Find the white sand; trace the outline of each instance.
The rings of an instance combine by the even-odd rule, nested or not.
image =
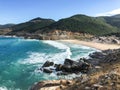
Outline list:
[[[92,42],[83,41],[77,40],[59,40],[59,41],[72,43],[86,46],[94,48],[101,50],[113,49],[117,49],[120,48],[120,45],[114,44],[105,44]]]

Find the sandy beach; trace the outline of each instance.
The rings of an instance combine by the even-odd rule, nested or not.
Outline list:
[[[61,40],[59,41],[66,42],[77,44],[86,46],[94,48],[101,50],[113,49],[117,49],[120,48],[120,45],[114,44],[105,44],[92,42],[83,41],[77,40]]]

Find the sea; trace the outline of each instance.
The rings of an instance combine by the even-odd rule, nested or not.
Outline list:
[[[27,90],[38,81],[47,80],[59,79],[59,78],[56,74],[56,72],[49,74],[44,73],[37,68],[40,68],[47,60],[58,64],[62,64],[66,58],[75,60],[79,60],[80,58],[84,57],[88,58],[90,53],[97,51],[96,49],[80,45],[73,44],[64,42],[48,40],[43,40],[29,39],[25,39],[21,37],[18,37],[0,36],[0,90]],[[70,75],[73,76],[75,76],[75,74]]]

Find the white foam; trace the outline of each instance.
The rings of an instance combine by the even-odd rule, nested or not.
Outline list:
[[[28,58],[27,58],[23,60],[19,60],[20,63],[23,64],[42,64],[47,61],[47,60],[52,61],[57,64],[63,64],[63,63],[66,58],[70,59],[72,54],[70,48],[71,47],[78,48],[78,49],[83,48],[90,49],[89,47],[83,46],[82,47],[78,45],[70,45],[70,46],[69,48],[68,46],[58,42],[54,41],[43,41],[43,42],[53,46],[57,48],[65,50],[65,52],[61,52],[53,54],[51,53],[48,54],[36,52],[30,52]],[[92,52],[89,52],[84,55],[78,55],[74,58],[72,59],[76,60],[83,57],[88,57],[89,54],[95,51],[95,49],[91,49],[91,51]]]
[[[40,40],[34,39],[23,39],[26,41],[38,41]]]
[[[40,40],[34,39],[29,39],[19,38],[20,41],[24,41],[28,42],[37,41],[38,42]]]
[[[43,53],[32,52],[32,53],[29,54],[31,55],[27,56],[29,57],[23,60],[19,60],[19,63],[24,64],[30,64],[43,63],[46,59],[46,55]]]
[[[2,87],[0,87],[0,90],[9,90],[4,86]]]
[[[53,62],[58,64],[61,63],[62,65],[65,59],[66,58],[70,58],[70,56],[68,52],[66,51],[67,52],[62,52],[54,54],[47,54],[47,55],[44,53],[33,52],[29,53],[28,58],[27,58],[23,60],[19,60],[18,63],[23,64],[42,64],[48,60],[49,61],[53,61]]]
[[[59,49],[65,49],[69,47],[65,45],[56,41],[46,40],[42,42],[45,43],[55,47]]]
[[[71,48],[66,45],[62,43],[56,41],[46,40],[47,41],[43,41],[43,42],[55,47],[59,49],[63,49],[67,51],[66,52],[65,54],[67,54],[67,57],[65,58],[69,58],[69,60],[72,54],[71,50],[69,49]]]
[[[65,52],[61,52],[54,54],[51,53],[46,55],[45,53],[32,52],[30,53],[29,54],[28,58],[27,58],[23,60],[19,60],[20,63],[23,64],[34,64],[43,63],[48,60],[51,61],[53,61],[55,63],[59,63],[63,64],[63,63],[65,59],[66,58],[70,59],[72,54],[70,49],[71,48],[61,43],[54,41],[50,41],[46,40],[48,41],[43,41],[41,42],[46,43],[50,45],[59,49],[65,50]]]
[[[93,49],[90,47],[85,46],[81,45],[73,44],[71,46],[72,48],[76,48],[89,49]]]

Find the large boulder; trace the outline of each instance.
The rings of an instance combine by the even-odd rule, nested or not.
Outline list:
[[[65,59],[64,64],[55,64],[52,62],[46,61],[43,65],[41,70],[46,73],[51,73],[55,70],[57,71],[59,75],[65,75],[69,74],[76,73],[76,74],[80,72],[85,73],[87,73],[88,72],[90,68],[90,64],[87,63],[81,60],[80,61],[76,61],[69,59]],[[49,68],[48,67],[51,66],[55,66],[53,67],[56,69],[52,70]],[[59,72],[60,70],[60,74]]]
[[[61,66],[61,71],[71,73],[76,73],[83,72],[87,72],[89,70],[90,64],[89,64],[85,62],[79,61],[79,62],[68,59],[65,59],[64,65]]]
[[[65,65],[70,65],[70,66],[74,64],[77,64],[77,62],[73,60],[69,59],[65,59],[64,64]]]
[[[56,71],[61,71],[63,66],[62,64],[55,64]]]
[[[43,65],[42,67],[46,67],[53,66],[55,64],[53,62],[47,61],[46,61]]]
[[[43,72],[48,73],[52,73],[53,71],[49,69],[45,68],[44,67]]]

